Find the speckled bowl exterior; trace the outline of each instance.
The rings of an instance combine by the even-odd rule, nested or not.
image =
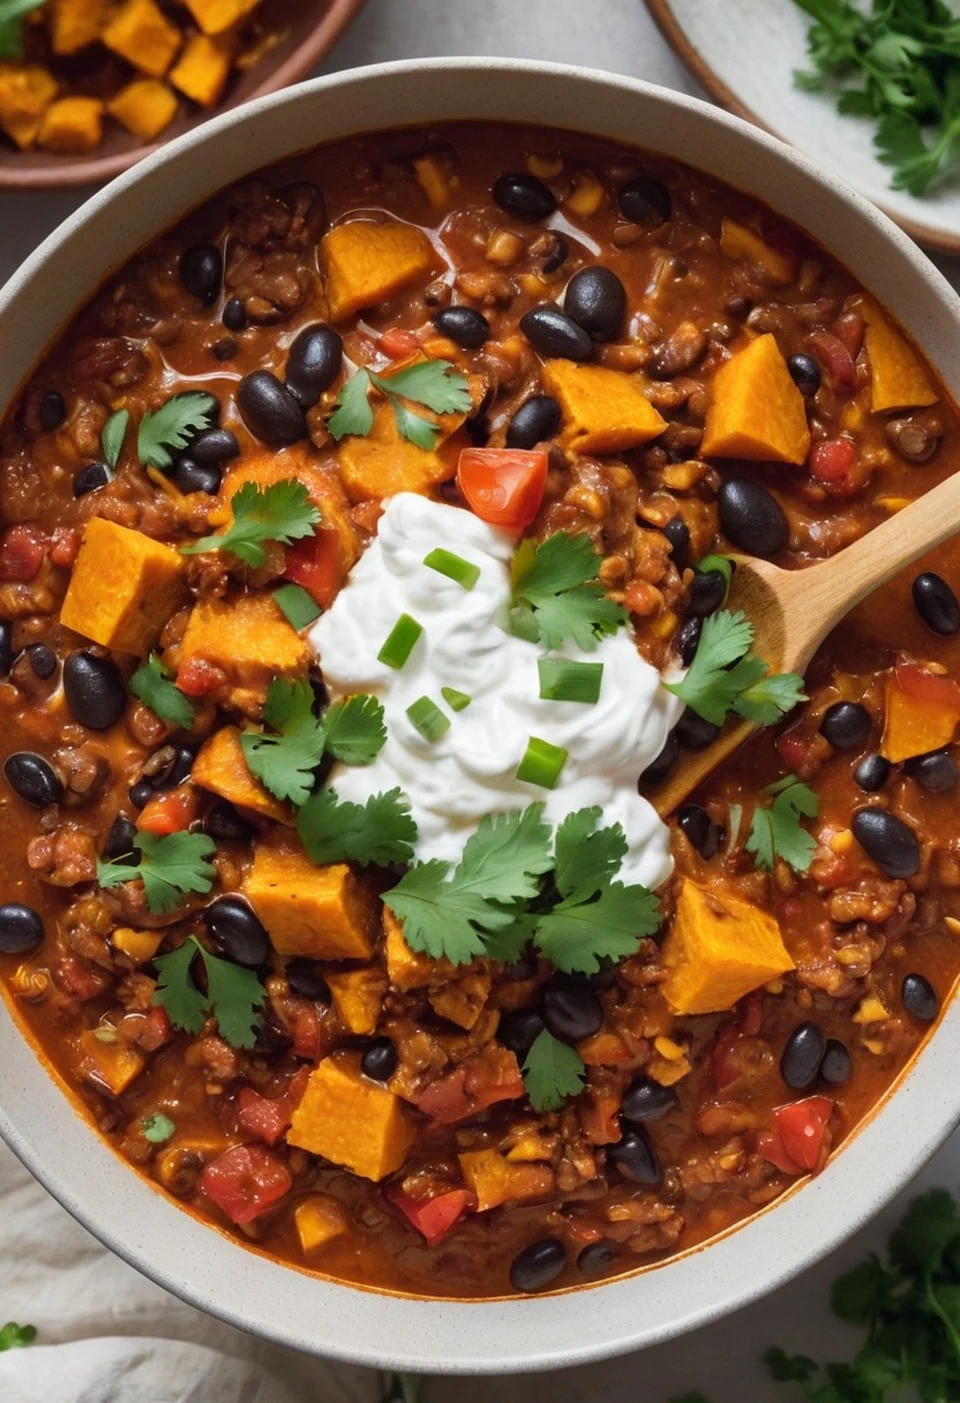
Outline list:
[[[960,1120],[960,1003],[954,1003],[901,1083],[819,1175],[746,1224],[698,1250],[606,1285],[519,1300],[424,1300],[355,1289],[282,1265],[199,1222],[127,1166],[79,1114],[6,1007],[0,1009],[0,1133],[53,1195],[108,1247],[174,1294],[236,1326],[293,1347],[372,1366],[424,1372],[511,1372],[585,1363],[667,1339],[757,1299],[837,1246],[904,1186]],[[664,153],[756,195],[819,239],[899,318],[960,396],[960,299],[912,242],[880,212],[798,154],[749,124],[700,102],[641,82],[570,67],[489,59],[391,63],[322,79],[228,112],[150,156],[89,201],[35,252],[0,294],[0,403],[7,404],[46,346],[103,279],[186,210],[250,171],[316,143],[404,124],[461,118],[527,122],[582,130]]]

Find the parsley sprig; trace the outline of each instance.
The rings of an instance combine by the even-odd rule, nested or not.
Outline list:
[[[366,866],[371,864],[385,867],[394,864],[406,864],[412,860],[418,833],[407,799],[398,788],[371,796],[364,805],[339,800],[333,788],[324,788],[307,800],[297,816],[297,830],[311,861],[319,865],[350,861]]]
[[[665,687],[699,715],[714,725],[722,725],[730,712],[762,725],[773,724],[805,698],[802,678],[797,673],[771,674],[766,663],[749,651],[754,635],[753,626],[742,612],[720,609],[705,620],[696,654],[684,677],[678,683],[664,683]]]
[[[152,1001],[165,1009],[174,1025],[192,1034],[200,1033],[209,1014],[216,1019],[221,1036],[234,1047],[251,1048],[256,1040],[257,1010],[265,1000],[265,989],[252,971],[209,953],[192,934],[177,950],[154,959],[160,977]],[[193,979],[192,968],[198,956],[202,962],[206,976],[206,991],[202,990]]]
[[[151,653],[146,662],[136,669],[129,681],[129,690],[161,719],[171,725],[188,731],[195,720],[195,710],[188,698],[170,681],[168,670],[157,653]]]
[[[214,841],[208,835],[180,832],[165,836],[157,836],[147,832],[138,832],[132,841],[142,856],[136,865],[119,859],[109,861],[97,860],[97,881],[102,888],[108,889],[129,881],[143,880],[148,910],[154,914],[168,914],[177,908],[183,896],[189,893],[205,894],[211,890],[216,873],[209,860],[215,849]]]
[[[425,450],[434,449],[442,431],[435,422],[411,412],[404,400],[421,405],[437,414],[466,413],[473,407],[467,380],[450,361],[437,359],[420,361],[388,376],[379,375],[368,369],[361,369],[341,387],[336,408],[327,425],[330,434],[337,441],[348,435],[367,436],[373,427],[374,415],[369,399],[371,388],[385,396],[391,407],[399,435]]]
[[[319,510],[310,502],[307,489],[302,482],[292,478],[282,480],[261,489],[256,483],[246,482],[232,498],[233,523],[223,532],[205,537],[194,543],[180,546],[182,554],[196,554],[217,550],[228,551],[252,568],[259,568],[266,560],[263,542],[273,541],[288,545],[297,540],[314,535],[321,518]]]
[[[582,1089],[586,1068],[575,1048],[554,1037],[547,1029],[543,1029],[532,1045],[522,1068],[525,1090],[533,1108],[539,1112],[559,1110],[567,1098],[577,1096]]]
[[[530,538],[522,541],[515,554],[511,569],[512,598],[509,614],[509,630],[517,636],[542,645],[547,650],[559,650],[569,640],[585,651],[594,651],[601,637],[613,634],[627,623],[627,613],[622,606],[609,598],[596,577],[601,560],[588,536],[557,533],[538,546]]]
[[[796,872],[805,873],[810,867],[818,843],[801,824],[802,817],[812,818],[817,816],[819,803],[816,793],[791,773],[762,790],[774,800],[769,806],[758,804],[754,811],[751,828],[745,844],[746,850],[754,855],[756,867],[772,872],[776,859],[781,858]]]
[[[219,404],[213,395],[200,391],[187,391],[173,396],[157,410],[145,412],[139,426],[137,437],[137,451],[141,464],[166,471],[173,466],[174,453],[186,447],[193,437],[211,426]]]

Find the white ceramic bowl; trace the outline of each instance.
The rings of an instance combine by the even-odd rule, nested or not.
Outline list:
[[[816,1179],[709,1246],[611,1283],[550,1296],[489,1302],[425,1301],[357,1290],[285,1267],[196,1221],[127,1166],[75,1110],[5,1008],[0,1015],[0,1131],[23,1161],[68,1210],[115,1252],[170,1291],[236,1326],[294,1347],[367,1365],[425,1372],[511,1372],[587,1362],[664,1340],[758,1298],[832,1249],[902,1188],[960,1120],[960,1002],[956,1002],[900,1086]],[[761,198],[823,242],[897,316],[944,374],[955,395],[960,391],[960,301],[924,256],[885,216],[794,151],[736,118],[687,97],[631,80],[574,68],[523,62],[458,59],[384,65],[322,79],[230,112],[165,147],[99,193],[40,247],[0,294],[0,404],[7,403],[42,352],[102,280],[186,210],[254,169],[317,143],[397,125],[462,118],[526,122],[587,131],[679,158]]]

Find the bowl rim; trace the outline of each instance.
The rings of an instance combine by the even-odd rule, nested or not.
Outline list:
[[[4,1001],[0,1038],[5,1074],[0,1087],[0,1135],[57,1200],[107,1247],[165,1289],[237,1328],[297,1349],[372,1367],[428,1373],[507,1373],[593,1362],[671,1338],[758,1299],[832,1250],[901,1189],[960,1121],[960,1085],[952,1074],[960,1039],[960,1000],[952,1000],[919,1056],[821,1174],[734,1230],[678,1258],[612,1282],[540,1296],[494,1300],[422,1300],[357,1288],[291,1269],[200,1224],[127,1165],[83,1117]],[[918,336],[922,327],[951,343],[941,374],[956,394],[960,380],[952,352],[960,346],[960,299],[924,255],[876,208],[780,140],[698,99],[626,77],[568,65],[484,57],[403,61],[337,73],[249,103],[180,136],[97,193],[41,244],[0,291],[0,353],[6,337],[19,365],[27,354],[17,338],[29,311],[30,283],[71,267],[84,279],[83,236],[95,240],[98,222],[129,212],[140,183],[155,184],[203,157],[206,198],[237,177],[206,157],[232,128],[246,129],[285,110],[336,104],[360,112],[353,133],[430,120],[409,114],[432,93],[446,91],[475,116],[498,81],[563,112],[592,112],[568,130],[597,132],[590,99],[630,103],[700,138],[710,134],[722,142],[715,157],[675,157],[708,170],[764,153],[771,184],[797,184],[796,199],[810,200],[808,220],[786,213],[812,229],[829,218],[845,219],[877,274],[902,272],[906,286],[882,298]],[[364,99],[379,84],[392,121],[365,121]],[[536,122],[515,112],[489,121]],[[98,268],[106,255],[91,250],[87,261]],[[633,140],[634,146],[658,149],[654,139]]]

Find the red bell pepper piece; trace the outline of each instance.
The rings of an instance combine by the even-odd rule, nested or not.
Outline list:
[[[475,1203],[474,1195],[466,1189],[454,1189],[428,1199],[417,1199],[394,1186],[385,1190],[385,1195],[423,1236],[430,1247],[436,1246]]]

